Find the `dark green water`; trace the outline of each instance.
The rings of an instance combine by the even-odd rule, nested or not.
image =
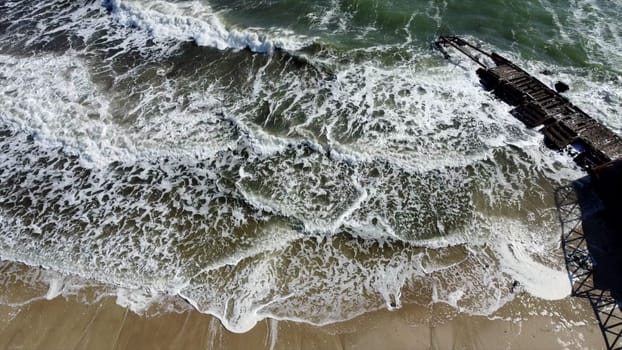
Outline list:
[[[138,312],[167,293],[185,298],[197,309],[217,315],[230,330],[245,331],[265,316],[321,324],[347,319],[368,311],[410,303],[445,302],[467,313],[489,314],[513,298],[512,285],[516,279],[527,293],[552,300],[566,296],[570,288],[557,250],[559,231],[552,196],[556,187],[582,175],[568,158],[545,148],[538,132],[526,129],[507,113],[509,108],[482,91],[474,74],[475,66],[458,55],[446,60],[431,47],[438,34],[457,34],[511,58],[549,84],[562,80],[572,85],[567,97],[619,133],[622,128],[622,31],[617,22],[622,12],[621,3],[601,1],[296,1],[3,1],[0,7],[0,258],[44,266],[65,276],[78,276],[118,287],[119,302]],[[63,278],[52,285],[50,295],[68,293],[76,287]]]

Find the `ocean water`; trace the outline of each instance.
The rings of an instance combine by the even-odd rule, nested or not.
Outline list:
[[[294,0],[50,0],[44,1],[0,0],[0,258],[46,268],[43,279],[50,283],[45,299],[74,291],[86,280],[114,287],[118,303],[139,312],[167,297],[182,298],[201,312],[213,314],[231,331],[244,332],[266,317],[324,324],[348,319],[369,311],[412,303],[446,303],[465,313],[489,315],[523,291],[544,299],[563,299],[571,290],[559,248],[559,229],[552,191],[583,174],[568,157],[545,148],[540,133],[527,129],[507,113],[510,108],[480,89],[473,64],[456,53],[447,61],[431,45],[439,34],[457,34],[514,60],[547,84],[564,81],[572,87],[567,95],[574,103],[620,134],[622,127],[622,2],[598,0],[458,1]]]

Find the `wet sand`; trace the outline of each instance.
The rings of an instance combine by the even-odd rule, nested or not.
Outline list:
[[[491,316],[474,316],[463,314],[444,304],[434,304],[425,306],[407,305],[396,311],[383,310],[369,313],[348,321],[320,327],[289,321],[264,320],[248,333],[240,334],[228,332],[216,318],[188,309],[182,312],[162,312],[163,305],[153,307],[143,316],[117,305],[113,296],[94,299],[95,291],[90,287],[68,297],[60,296],[50,300],[35,297],[46,294],[45,286],[38,284],[27,285],[14,279],[4,280],[0,298],[4,302],[0,306],[0,349],[14,350],[21,349],[59,350],[64,349],[297,349],[549,349],[604,349],[604,342],[588,303],[581,299],[569,298],[553,302],[542,301],[523,294]],[[26,272],[31,268],[20,266]],[[36,300],[23,303],[32,298]]]

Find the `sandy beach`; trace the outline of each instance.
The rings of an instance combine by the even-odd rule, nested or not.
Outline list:
[[[444,304],[434,304],[425,306],[407,305],[396,311],[381,310],[363,315],[351,320],[320,327],[288,321],[264,320],[248,333],[239,334],[230,332],[223,328],[218,319],[191,309],[176,312],[166,311],[167,302],[152,306],[144,315],[139,315],[116,304],[115,296],[94,298],[102,292],[95,288],[86,288],[69,297],[59,296],[49,300],[39,296],[47,292],[44,284],[27,285],[17,279],[4,282],[0,298],[4,301],[0,309],[0,349],[12,350],[117,349],[377,349],[604,349],[604,342],[588,303],[582,299],[568,298],[553,302],[540,301],[523,294],[491,316],[474,316],[463,314]],[[16,264],[4,262],[3,269],[14,268]],[[32,268],[16,265],[26,273],[32,273]]]

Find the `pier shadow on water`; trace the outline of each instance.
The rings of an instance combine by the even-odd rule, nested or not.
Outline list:
[[[594,186],[589,176],[575,181],[568,185],[557,189],[555,195],[556,204],[562,229],[562,246],[565,257],[565,261],[572,287],[573,296],[589,300],[604,337],[607,350],[622,349],[622,214],[606,209],[596,193]]]

